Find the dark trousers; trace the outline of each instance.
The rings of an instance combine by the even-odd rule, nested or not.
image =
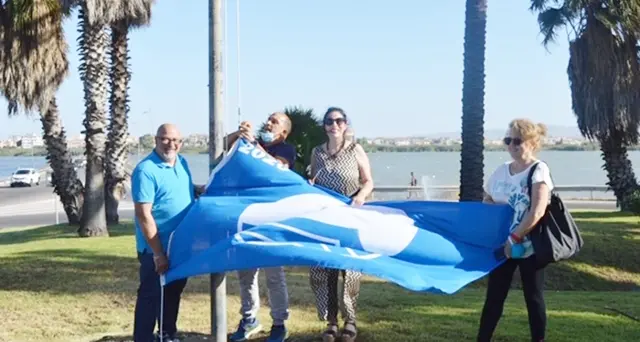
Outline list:
[[[154,341],[154,329],[157,323],[160,327],[160,310],[161,288],[159,276],[156,272],[152,253],[146,253],[143,254],[139,253],[138,258],[140,265],[139,275],[140,279],[140,284],[137,293],[137,299],[135,308],[134,329],[134,342],[150,342]],[[177,330],[176,326],[178,315],[181,295],[188,280],[184,279],[175,281],[165,286],[164,292],[163,327],[159,330],[163,333],[172,336],[176,334]]]
[[[504,303],[507,297],[515,269],[519,268],[528,315],[530,330],[532,341],[538,342],[544,340],[546,327],[546,309],[543,295],[544,277],[544,268],[540,268],[537,264],[535,255],[525,259],[509,259],[504,263],[490,273],[484,306],[481,317],[477,341],[481,342],[490,341],[495,329],[502,314]]]

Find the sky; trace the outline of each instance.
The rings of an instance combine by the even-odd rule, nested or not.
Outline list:
[[[225,126],[228,133],[238,127],[238,105],[242,120],[252,121],[256,127],[270,113],[291,106],[311,107],[320,117],[329,106],[340,106],[347,112],[357,136],[402,137],[461,131],[465,0],[432,1],[418,0],[333,0],[315,1],[293,0],[240,0],[240,35],[236,29],[236,0],[226,0]],[[158,0],[154,6],[150,26],[131,31],[129,44],[132,75],[130,87],[130,133],[135,136],[154,132],[158,125],[167,122],[178,124],[184,135],[208,132],[208,0]],[[485,129],[504,128],[512,118],[525,117],[553,126],[575,126],[566,71],[568,59],[568,41],[563,35],[547,48],[542,47],[536,15],[528,10],[528,1],[489,1],[487,24],[485,110]],[[77,17],[66,20],[64,27],[69,47],[70,73],[56,95],[64,125],[70,137],[81,133],[84,114],[83,91],[78,72]],[[0,100],[0,139],[10,136],[42,132],[38,117],[8,117],[5,100]],[[235,49],[239,36],[240,53]]]

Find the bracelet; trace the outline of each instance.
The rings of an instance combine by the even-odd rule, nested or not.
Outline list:
[[[519,237],[514,233],[511,233],[509,237],[515,241],[515,243],[519,243],[522,242],[523,239]]]
[[[510,235],[507,240],[510,246],[513,246],[515,244]]]

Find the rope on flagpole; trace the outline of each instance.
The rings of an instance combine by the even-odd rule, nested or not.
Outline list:
[[[237,85],[237,106],[238,122],[238,126],[242,122],[241,101],[241,92],[240,53],[240,0],[236,0],[236,67],[237,75],[236,73],[237,81],[236,79]]]
[[[228,36],[228,24],[227,20],[228,14],[228,1],[224,0],[222,4],[223,8],[223,13],[222,11],[223,19],[223,32],[224,36],[223,43],[223,71],[227,71],[228,61],[228,52],[227,48]],[[228,94],[228,83],[226,78],[223,83],[224,105],[228,104],[229,97]],[[229,130],[229,123],[225,120],[225,130],[228,134]],[[227,111],[225,105],[225,119],[229,113],[228,111]],[[225,151],[226,153],[226,146]]]

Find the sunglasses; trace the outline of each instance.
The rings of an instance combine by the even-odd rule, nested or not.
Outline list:
[[[505,137],[503,140],[503,141],[505,145],[509,145],[512,143],[516,146],[520,146],[523,142],[521,138],[517,138]]]
[[[329,118],[325,119],[324,120],[324,125],[327,126],[331,126],[335,123],[337,123],[339,125],[341,125],[345,123],[347,121],[343,118],[338,118],[334,119]]]

